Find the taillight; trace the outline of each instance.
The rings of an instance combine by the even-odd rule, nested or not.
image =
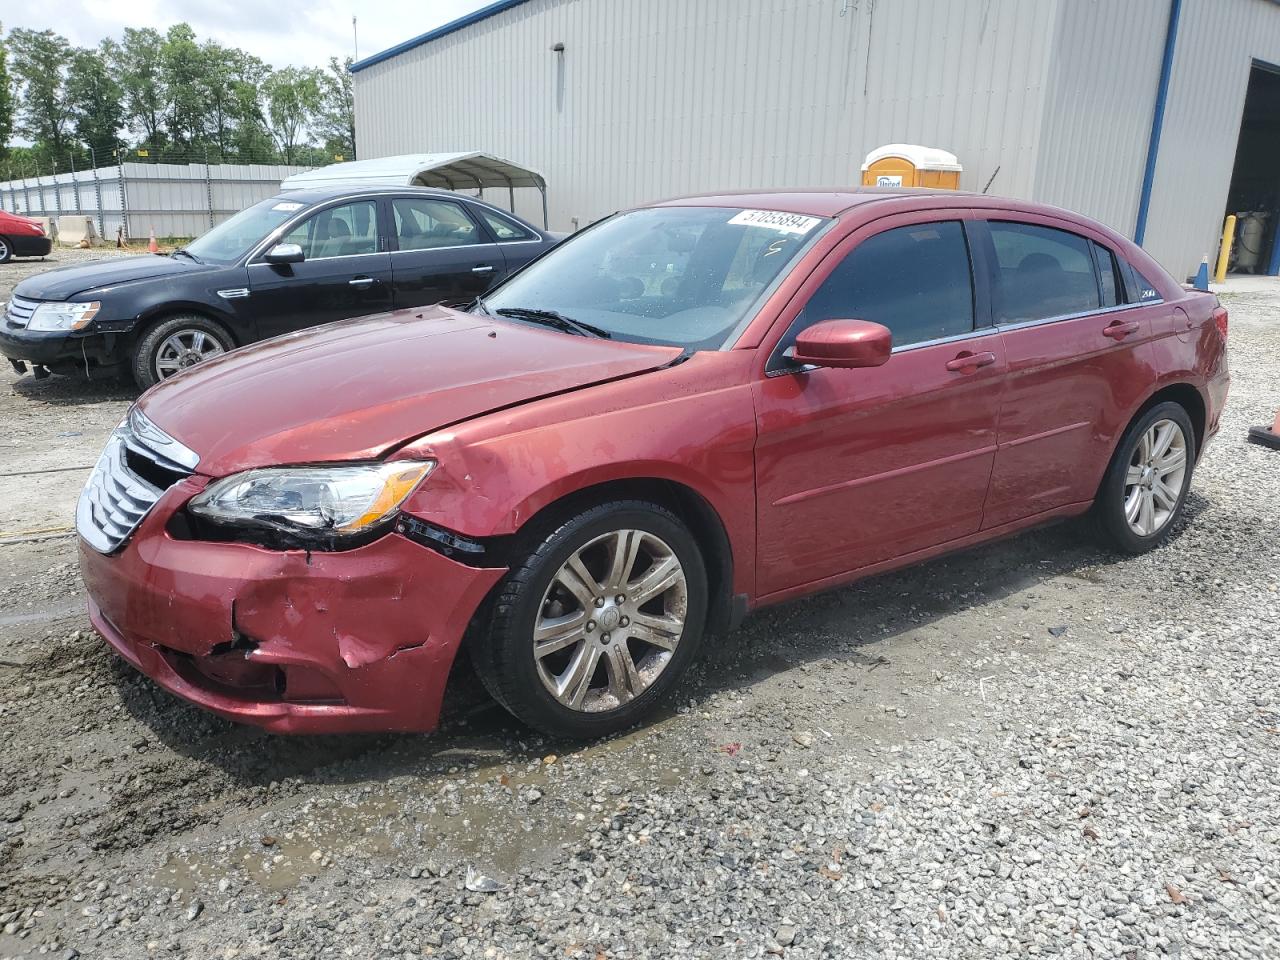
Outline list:
[[[1228,311],[1224,308],[1218,305],[1212,313],[1212,318],[1216,325],[1224,341],[1227,339],[1228,331]]]

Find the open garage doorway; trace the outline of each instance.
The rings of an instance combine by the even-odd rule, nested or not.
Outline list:
[[[1237,215],[1238,221],[1229,267],[1232,272],[1280,274],[1280,192],[1280,66],[1254,61],[1246,97],[1226,213]]]

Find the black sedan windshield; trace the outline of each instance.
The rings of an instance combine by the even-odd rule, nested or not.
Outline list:
[[[203,234],[185,248],[186,252],[202,262],[225,265],[236,262],[273,230],[300,211],[306,204],[277,197],[266,200],[247,208]]]
[[[692,349],[717,349],[729,343],[751,317],[755,306],[830,220],[797,214],[723,207],[663,207],[631,211],[602,222],[542,258],[484,299],[483,307],[490,312],[517,318],[520,311],[548,312],[599,328],[617,339],[677,345]]]

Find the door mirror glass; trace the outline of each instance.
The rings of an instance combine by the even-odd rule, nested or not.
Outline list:
[[[797,336],[792,355],[793,361],[799,364],[838,368],[874,367],[884,364],[890,357],[892,350],[892,333],[882,324],[856,319],[832,319],[817,323],[801,331]]]
[[[278,243],[268,250],[264,257],[265,262],[273,264],[292,264],[304,262],[305,258],[302,247],[296,243]]]

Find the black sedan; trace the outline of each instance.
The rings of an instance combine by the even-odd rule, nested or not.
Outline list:
[[[439,302],[469,301],[555,244],[558,238],[478,199],[445,191],[411,187],[370,188],[332,187],[287,192],[248,208],[171,255],[112,258],[53,270],[18,283],[0,324],[0,349],[20,373],[30,368],[36,376],[126,365],[141,388],[147,387],[195,363],[239,345],[338,319]]]

